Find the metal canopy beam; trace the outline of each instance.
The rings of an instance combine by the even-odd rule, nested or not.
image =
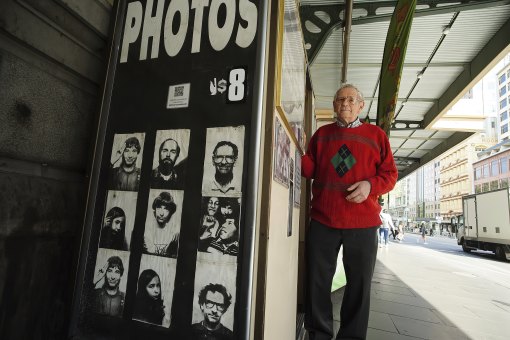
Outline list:
[[[443,153],[447,151],[459,143],[470,137],[474,133],[466,132],[457,132],[451,136],[443,142],[437,146],[431,151],[424,156],[419,159],[419,162],[415,162],[404,170],[399,172],[399,180],[405,177],[422,166],[431,161]]]
[[[425,127],[431,126],[445,111],[446,113],[461,96],[481,78],[483,72],[489,65],[494,64],[503,56],[510,51],[510,18],[479,52],[479,53],[456,79],[436,102],[429,111],[425,114],[423,122]]]
[[[300,13],[302,29],[307,50],[307,54],[310,66],[312,64],[324,44],[333,31],[343,25],[341,12],[345,9],[345,4],[337,4],[335,5],[322,5],[314,6],[304,5],[300,6]],[[454,3],[450,0],[419,0],[415,14],[416,17],[455,12],[506,5],[510,0],[461,0]],[[390,20],[393,11],[386,14],[377,15],[376,12],[378,8],[390,8],[395,7],[397,1],[377,1],[371,2],[353,3],[353,14],[366,13],[352,19],[352,25],[356,25]],[[423,9],[422,6],[429,6]]]

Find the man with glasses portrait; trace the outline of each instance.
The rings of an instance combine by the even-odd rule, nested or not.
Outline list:
[[[223,194],[238,190],[232,183],[234,177],[233,170],[238,157],[238,146],[229,141],[219,141],[213,151],[212,159],[215,169],[212,192],[219,192]]]
[[[223,315],[229,307],[232,301],[232,296],[227,291],[226,287],[220,284],[209,283],[200,290],[198,297],[198,303],[204,319],[200,322],[192,325],[193,339],[224,340],[230,340],[234,339],[233,332],[221,323],[221,319]]]

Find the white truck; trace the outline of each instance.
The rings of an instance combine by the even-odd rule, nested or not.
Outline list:
[[[510,260],[510,188],[476,194],[463,196],[463,216],[458,218],[457,243],[462,246],[463,251],[468,252],[472,250],[479,250],[492,251],[498,258],[503,259]]]

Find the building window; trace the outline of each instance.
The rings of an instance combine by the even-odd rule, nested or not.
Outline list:
[[[490,190],[489,188],[490,188],[489,182],[485,182],[487,183],[483,183],[482,186],[482,192],[486,192]]]
[[[501,96],[505,95],[507,91],[506,86],[503,86],[501,89],[500,87],[499,96]]]
[[[503,134],[507,132],[508,132],[508,124],[503,124],[501,127],[501,134]]]
[[[508,178],[504,178],[506,179],[501,179],[500,182],[500,188],[508,188]]]
[[[475,193],[481,193],[482,191],[482,185],[480,184],[476,185],[475,186]]]
[[[491,175],[494,176],[495,176],[499,175],[499,171],[498,162],[499,161],[495,160],[491,162]]]
[[[498,181],[496,180],[492,181],[490,183],[490,190],[494,190],[498,189]]]
[[[508,113],[506,110],[504,111],[500,114],[500,121],[503,121],[508,119]]]
[[[500,101],[500,107],[498,108],[502,109],[506,107],[507,105],[507,98],[504,98],[504,99]]]
[[[499,83],[500,85],[506,81],[506,74],[502,74],[499,78]]]
[[[483,170],[482,174],[483,178],[486,178],[490,176],[489,168],[489,164],[484,164],[483,166]]]
[[[504,157],[500,159],[501,171],[502,175],[503,174],[508,172],[508,158],[506,157]]]
[[[482,171],[481,167],[477,167],[476,169],[475,167],[474,174],[474,179],[477,180],[482,178],[481,173],[481,169]]]

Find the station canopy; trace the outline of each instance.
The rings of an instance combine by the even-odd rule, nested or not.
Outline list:
[[[418,0],[404,62],[394,121],[390,133],[390,142],[401,178],[427,163],[470,136],[476,131],[471,120],[460,116],[448,118],[447,114],[451,107],[487,73],[504,56],[510,52],[510,0],[451,1],[439,0]],[[335,91],[341,83],[343,52],[343,34],[345,1],[311,0],[301,0],[298,5],[312,84],[315,96],[315,111],[318,125],[333,121],[332,101]],[[365,108],[360,117],[376,124],[380,69],[387,32],[396,1],[353,0],[352,22],[347,53],[347,82],[357,85],[365,96]]]

